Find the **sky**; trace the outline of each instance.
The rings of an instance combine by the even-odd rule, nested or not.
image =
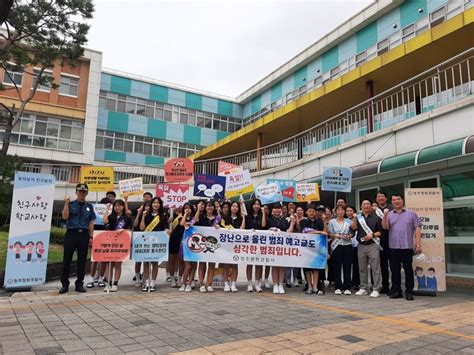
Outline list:
[[[182,0],[96,0],[94,18],[91,22],[88,47],[103,52],[103,67],[110,68],[235,98],[277,68],[371,3],[370,0]]]

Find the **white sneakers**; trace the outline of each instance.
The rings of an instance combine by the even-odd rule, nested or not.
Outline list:
[[[379,297],[380,295],[378,291],[375,290],[374,289],[370,295],[370,297],[375,298]]]
[[[358,289],[360,290],[356,292],[355,295],[360,296],[366,295],[368,294],[366,290],[364,289]]]
[[[208,293],[209,292],[214,292],[214,288],[213,290],[212,286],[208,286],[206,288]]]
[[[273,293],[275,294],[279,294],[279,286],[278,284],[274,284],[273,289]]]
[[[259,282],[255,284],[255,291],[258,292],[263,292],[262,288],[260,284],[260,282]]]
[[[229,292],[231,291],[230,286],[228,282],[225,282],[224,287],[224,292]]]
[[[350,290],[345,290],[344,293],[344,295],[351,295],[352,294]]]
[[[283,284],[279,284],[278,289],[279,287],[279,294],[285,294],[285,290],[284,289]]]
[[[186,293],[192,292],[192,288],[191,285],[186,285],[185,289],[184,290],[185,294]]]
[[[342,295],[342,291],[340,289],[336,289],[335,291],[335,295]]]
[[[367,295],[368,293],[365,289],[361,289],[355,293],[358,297],[359,296]],[[370,297],[375,298],[379,297],[380,295],[378,291],[374,290],[373,290],[370,295]],[[351,294],[350,292],[348,289],[349,293],[344,292],[346,293],[344,294]]]
[[[236,283],[234,282],[232,282],[231,287],[231,292],[236,293],[234,292],[238,292],[238,290],[236,286]]]
[[[265,279],[264,282],[264,286],[266,289],[270,289],[271,287],[270,283],[269,283],[268,279]]]
[[[182,284],[179,289],[179,292],[184,292],[186,287],[184,284]]]
[[[253,286],[250,282],[247,287],[247,292],[253,292],[254,291]]]
[[[203,285],[199,288],[199,291],[202,293],[206,293],[207,291],[206,287]]]

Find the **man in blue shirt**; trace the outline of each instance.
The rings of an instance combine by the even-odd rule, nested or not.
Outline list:
[[[65,293],[69,291],[69,279],[70,267],[74,253],[77,249],[77,279],[75,283],[75,292],[87,292],[83,285],[84,275],[90,238],[93,238],[94,226],[94,222],[96,218],[93,206],[85,201],[88,192],[88,188],[87,184],[78,184],[76,187],[76,193],[77,199],[71,202],[69,196],[64,199],[65,203],[62,212],[62,216],[66,223],[67,231],[64,240],[64,245],[63,268],[61,279],[62,286],[59,292],[61,294]]]

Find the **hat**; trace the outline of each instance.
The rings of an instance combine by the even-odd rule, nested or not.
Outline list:
[[[76,191],[84,191],[88,192],[88,185],[84,183],[80,183],[76,185]]]
[[[316,210],[325,210],[325,206],[323,205],[318,205],[316,208]]]

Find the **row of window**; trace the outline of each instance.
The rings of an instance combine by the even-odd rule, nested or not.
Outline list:
[[[241,120],[236,118],[224,116],[204,111],[189,109],[175,105],[171,105],[124,95],[104,91],[100,91],[100,96],[99,107],[111,111],[120,112],[139,115],[147,117],[195,126],[223,131],[231,133],[240,129],[242,125]]]
[[[65,119],[61,119],[30,114],[24,114],[13,130],[11,136],[11,144],[29,145],[36,147],[42,147],[54,149],[73,151],[82,151],[82,145],[84,125],[80,122]],[[4,132],[0,130],[0,139],[3,139]]]
[[[203,146],[164,140],[140,136],[101,130],[98,130],[96,140],[96,148],[125,152],[142,154],[152,156],[167,157],[186,157],[204,148]]]

